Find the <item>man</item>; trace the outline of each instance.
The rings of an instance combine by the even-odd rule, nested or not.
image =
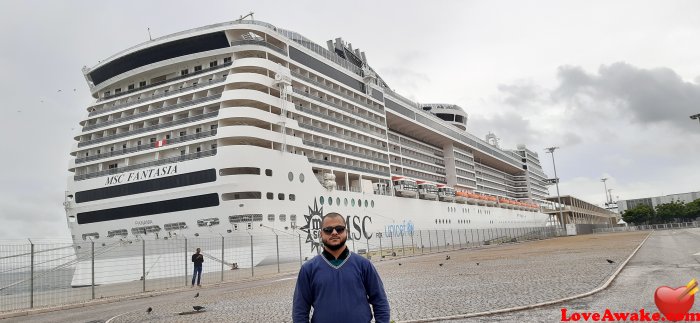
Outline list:
[[[196,280],[198,288],[199,287],[201,287],[202,264],[204,260],[203,255],[201,252],[200,248],[196,248],[196,253],[192,255],[191,260],[194,264],[194,267],[192,281],[192,287],[194,287],[195,281]]]
[[[346,245],[347,235],[346,225],[344,217],[337,213],[329,213],[322,220],[321,238],[324,250],[301,267],[295,289],[293,301],[293,322],[309,322],[309,314],[312,306],[313,312],[312,322],[370,322],[372,318],[372,309],[377,323],[390,323],[390,308],[383,284],[375,268],[370,261],[349,251]]]

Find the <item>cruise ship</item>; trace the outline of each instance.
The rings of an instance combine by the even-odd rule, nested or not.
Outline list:
[[[304,251],[314,255],[320,248],[318,240],[321,217],[331,211],[347,216],[349,239],[375,245],[378,236],[391,237],[429,230],[545,227],[549,217],[539,207],[548,193],[538,154],[521,145],[511,150],[500,148],[494,134],[481,139],[467,132],[468,113],[455,104],[414,102],[395,92],[369,64],[366,54],[339,37],[321,46],[297,33],[260,21],[238,20],[175,33],[131,47],[83,71],[95,102],[89,105],[71,151],[70,170],[64,204],[69,228],[76,246],[88,242],[113,248],[103,261],[127,260],[142,249],[130,250],[141,241],[215,237],[246,237],[274,232],[304,237]],[[72,285],[86,285],[89,281],[91,261],[80,261]],[[238,259],[238,266],[256,266],[270,261],[274,254],[256,254],[255,259]],[[119,281],[142,279],[140,265],[131,273],[121,273]],[[182,253],[163,250],[157,259],[182,259]],[[152,275],[168,276],[169,271],[150,264]],[[300,257],[296,247],[290,248],[288,258]],[[233,245],[224,252],[244,254]],[[115,282],[105,276],[99,283]]]

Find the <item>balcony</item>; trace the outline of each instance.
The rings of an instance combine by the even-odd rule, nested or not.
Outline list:
[[[356,112],[350,109],[341,106],[333,102],[329,101],[317,96],[314,96],[299,89],[293,87],[293,92],[302,95],[306,97],[331,106],[344,111],[351,114],[352,116],[359,117],[363,119],[385,128],[385,124],[379,121],[369,117],[360,115]]]
[[[340,153],[371,160],[385,164],[388,163],[388,160],[374,157],[359,153],[350,151],[346,149],[341,149],[317,143],[312,141],[306,140],[302,140],[303,143],[307,145],[323,149],[334,151]]]
[[[135,135],[179,125],[191,123],[202,120],[215,117],[219,114],[218,110],[213,112],[207,113],[174,121],[147,127],[142,128],[108,136],[85,141],[79,142],[77,147],[81,147],[95,144]]]
[[[385,111],[373,107],[364,102],[363,102],[356,98],[341,92],[320,82],[311,79],[295,71],[291,71],[292,75],[305,81],[321,87],[325,90],[327,90],[333,93],[360,105],[364,107],[372,110],[381,114]]]
[[[111,169],[74,176],[74,180],[77,181],[109,175],[111,175],[126,172],[138,169],[146,168],[166,164],[191,160],[212,156],[216,156],[217,150],[215,149],[181,156],[173,157],[144,163]]]
[[[322,113],[302,106],[296,106],[296,109],[303,112],[322,118],[326,120],[338,123],[366,133],[372,135],[381,137],[385,136],[381,132],[375,131],[368,127],[363,127],[359,125],[340,119],[338,119],[327,114]]]
[[[285,56],[288,56],[287,51],[263,40],[239,40],[237,41],[233,41],[229,44],[233,47],[233,46],[252,45],[260,45],[266,47],[275,51]]]
[[[358,138],[355,138],[338,133],[333,132],[325,129],[320,128],[310,125],[302,123],[298,123],[299,127],[306,129],[319,132],[330,135],[334,137],[339,137],[355,143],[359,143],[364,145],[373,147],[381,150],[386,152],[386,148],[379,144],[376,144],[365,141]]]
[[[373,170],[363,168],[344,164],[332,162],[325,160],[315,158],[308,156],[308,160],[313,163],[323,164],[324,165],[353,170],[363,172],[369,173],[381,176],[389,177],[389,172],[384,172]]]
[[[129,116],[118,118],[108,121],[96,124],[84,126],[82,130],[85,132],[91,130],[98,129],[110,125],[132,120],[160,113],[169,111],[180,108],[191,106],[197,104],[214,100],[221,98],[221,94],[217,94],[210,96],[192,100],[183,102],[176,104],[172,105],[151,110],[143,113],[135,114]]]
[[[141,151],[145,151],[157,148],[155,142],[144,145],[123,149],[113,151],[96,155],[85,157],[80,158],[76,158],[75,163],[78,164],[110,157],[123,155],[135,152]],[[169,145],[177,143],[186,142],[209,137],[216,136],[217,130],[210,130],[212,131],[203,132],[170,139],[167,139],[165,144]]]

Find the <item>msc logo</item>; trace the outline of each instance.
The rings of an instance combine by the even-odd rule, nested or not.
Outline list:
[[[316,199],[314,199],[314,204],[313,209],[309,205],[308,211],[308,215],[304,215],[307,224],[299,229],[307,234],[306,243],[311,243],[311,251],[317,250],[315,251],[320,254],[320,244],[319,240],[321,227],[323,218],[323,206],[319,210]]]

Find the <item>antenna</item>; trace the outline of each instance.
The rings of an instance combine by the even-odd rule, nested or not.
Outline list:
[[[152,37],[150,31],[150,27],[148,27],[147,30],[148,30],[149,40],[152,41]]]
[[[250,11],[247,15],[243,16],[239,16],[241,17],[235,21],[239,22],[248,17],[251,17],[251,20],[254,21],[254,16],[253,18],[254,12]]]

